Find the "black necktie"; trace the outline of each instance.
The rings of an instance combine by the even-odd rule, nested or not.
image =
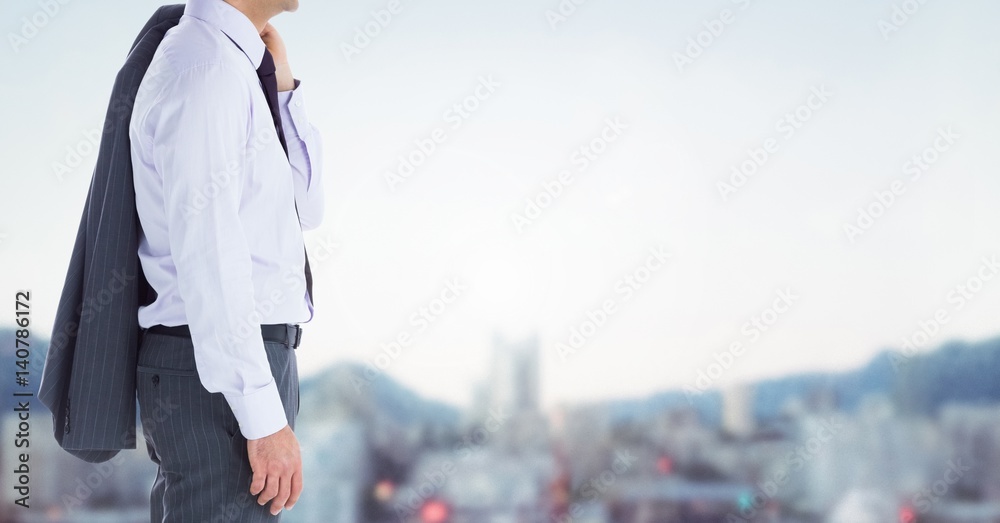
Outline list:
[[[280,113],[278,106],[276,70],[272,54],[265,48],[262,60],[260,65],[257,69],[257,73],[264,91],[272,118],[274,124],[277,132],[278,138],[287,157],[287,144],[283,132]]]
[[[280,143],[287,157],[288,153],[287,146],[283,132],[280,113],[278,106],[278,93],[274,62],[271,53],[265,48],[261,65],[256,69],[263,89]],[[304,270],[306,281],[307,291],[313,304],[312,279],[307,250],[304,245],[305,257],[305,265]],[[298,215],[296,204],[296,215]]]

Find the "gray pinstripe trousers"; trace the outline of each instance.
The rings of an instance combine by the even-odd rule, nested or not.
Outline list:
[[[159,467],[150,494],[151,523],[198,523],[279,522],[281,516],[271,516],[269,505],[260,506],[249,491],[252,475],[246,448],[247,441],[239,431],[238,423],[223,395],[209,392],[203,387],[197,374],[192,341],[187,338],[146,332],[142,341],[138,358],[137,391],[142,429],[149,457]],[[292,429],[300,405],[296,351],[280,343],[265,341],[265,349],[289,423]]]

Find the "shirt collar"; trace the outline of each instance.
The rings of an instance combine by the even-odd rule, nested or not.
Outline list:
[[[197,18],[222,31],[239,46],[250,61],[255,69],[259,68],[265,51],[265,46],[255,26],[242,12],[223,0],[188,0],[183,14]]]

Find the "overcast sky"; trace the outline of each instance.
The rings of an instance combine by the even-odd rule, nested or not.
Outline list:
[[[487,370],[494,331],[516,339],[537,331],[541,346],[544,402],[633,396],[690,384],[723,351],[740,342],[743,352],[713,386],[807,370],[851,368],[919,330],[941,308],[949,320],[930,336],[930,346],[954,338],[977,340],[999,333],[1000,277],[961,297],[953,292],[980,271],[984,259],[999,253],[1000,36],[995,27],[1000,4],[983,0],[928,2],[912,14],[894,13],[892,1],[797,2],[792,0],[695,2],[590,0],[561,20],[547,14],[559,1],[404,1],[393,15],[372,15],[390,4],[384,1],[327,2],[303,0],[299,10],[273,20],[286,41],[294,74],[302,80],[310,117],[323,135],[327,212],[322,228],[306,233],[316,282],[317,311],[298,354],[304,376],[339,360],[374,360],[383,345],[405,332],[412,339],[386,371],[423,394],[464,405]],[[33,35],[21,17],[42,19],[36,1],[0,4],[5,43],[1,78],[6,124],[0,128],[5,166],[0,179],[0,291],[12,301],[16,289],[31,288],[36,333],[50,330],[97,152],[85,153],[79,166],[57,174],[71,147],[86,150],[86,133],[101,126],[114,79],[137,32],[160,2],[68,2]],[[441,143],[402,183],[389,184],[387,175],[432,135]],[[558,348],[602,306],[611,311],[599,327],[566,359]],[[410,320],[455,281],[466,288],[428,324]],[[557,182],[563,187],[528,224],[512,217]],[[670,255],[664,264],[653,259],[648,280],[625,291],[629,274],[644,278],[652,249]],[[880,203],[893,202],[872,221],[859,224],[859,210]],[[737,187],[730,175],[740,164],[753,173]],[[366,42],[356,36],[366,27],[374,35],[377,17],[388,23]],[[757,316],[773,322],[766,330],[743,326]]]

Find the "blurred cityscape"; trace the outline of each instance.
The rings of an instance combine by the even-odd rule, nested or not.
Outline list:
[[[539,339],[511,340],[496,336],[489,378],[476,390],[472,409],[463,409],[424,399],[362,364],[342,363],[302,382],[302,402],[296,429],[303,452],[306,490],[294,511],[283,513],[282,521],[337,523],[541,523],[707,523],[711,522],[974,523],[1000,522],[1000,359],[1000,338],[974,343],[951,342],[931,352],[908,354],[886,351],[855,372],[799,375],[703,392],[690,388],[656,394],[649,398],[563,405],[543,410],[540,405]],[[3,487],[0,520],[10,522],[59,521],[114,522],[148,521],[148,494],[154,472],[140,436],[138,450],[124,452],[105,464],[87,464],[60,450],[51,436],[51,418],[35,399],[31,421],[31,509],[15,508],[13,489]],[[0,440],[11,442],[17,429],[6,388]],[[14,468],[11,445],[0,445],[0,465],[6,485]]]

